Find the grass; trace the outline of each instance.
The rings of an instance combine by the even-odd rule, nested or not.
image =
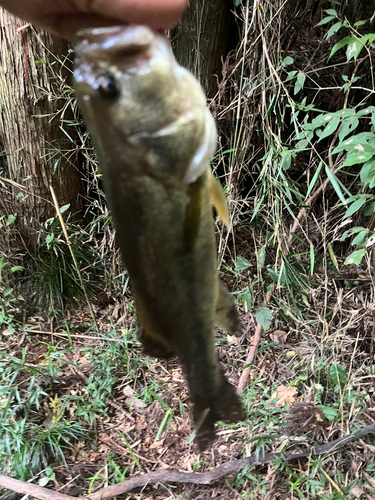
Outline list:
[[[132,333],[124,331],[119,334],[109,331],[106,339],[100,337],[89,346],[65,339],[56,346],[35,336],[29,338],[27,347],[14,354],[3,353],[1,357],[1,470],[20,478],[26,479],[49,467],[62,483],[72,466],[84,469],[90,455],[96,458],[92,465],[95,471],[85,472],[88,490],[93,491],[105,485],[123,481],[126,476],[151,465],[142,458],[159,463],[160,452],[175,467],[187,460],[192,470],[201,471],[242,454],[261,455],[266,452],[309,446],[336,437],[341,430],[345,433],[364,423],[363,417],[368,411],[369,384],[372,368],[347,364],[349,369],[337,363],[339,354],[332,353],[332,343],[324,343],[324,353],[317,347],[299,342],[292,352],[289,345],[265,345],[261,348],[249,382],[242,396],[249,420],[236,426],[219,425],[218,430],[219,437],[212,454],[197,455],[194,444],[188,444],[191,431],[189,413],[185,411],[186,390],[176,364],[166,365],[144,357]],[[336,465],[333,469],[332,457],[312,457],[300,465],[278,460],[269,466],[266,479],[264,469],[249,469],[226,479],[220,488],[235,491],[238,498],[260,498],[273,490],[301,498],[341,498],[324,473],[346,494],[362,481],[343,472],[353,459],[354,447],[335,455]],[[304,436],[286,438],[284,429],[288,416],[288,404],[278,405],[280,385],[296,388],[295,401],[308,397],[322,408],[326,422],[327,436],[315,436],[307,429]],[[371,477],[375,476],[372,464],[375,457],[373,448],[370,444],[362,459],[362,470]],[[218,348],[222,355],[247,351],[225,338]],[[232,363],[233,374],[240,369],[235,359]],[[100,441],[104,429],[110,440]],[[128,420],[122,409],[129,412],[133,420]],[[174,448],[173,443],[179,443],[179,452]],[[60,465],[66,463],[66,474]],[[133,389],[122,392],[125,386]],[[93,445],[99,439],[101,445]]]

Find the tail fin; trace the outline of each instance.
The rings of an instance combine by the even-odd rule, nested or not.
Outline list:
[[[211,402],[210,406],[202,404],[202,401],[194,401],[193,415],[196,428],[196,440],[200,451],[204,450],[212,443],[215,438],[215,424],[218,420],[227,423],[236,423],[245,419],[245,413],[241,402],[232,385],[227,381],[222,373],[220,373],[221,381],[220,387],[217,396]]]

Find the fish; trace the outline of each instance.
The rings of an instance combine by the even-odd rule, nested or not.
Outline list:
[[[242,335],[242,325],[233,299],[219,278],[217,267],[217,255],[212,204],[227,225],[229,221],[227,205],[220,183],[211,173],[210,160],[217,148],[217,134],[215,122],[206,105],[206,97],[197,79],[176,61],[167,38],[147,27],[134,25],[84,29],[76,35],[74,85],[77,101],[97,152],[105,190],[115,226],[117,243],[132,281],[137,315],[139,337],[145,353],[158,358],[177,356],[188,384],[197,444],[200,450],[206,449],[215,439],[215,422],[236,423],[245,419],[243,406],[233,386],[226,380],[215,349],[214,330],[216,325],[237,336]]]

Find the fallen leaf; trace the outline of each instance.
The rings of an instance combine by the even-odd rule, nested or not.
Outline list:
[[[129,386],[131,385],[126,385],[123,389],[123,391],[122,391],[125,396],[130,397],[134,396],[134,390]]]
[[[134,397],[130,397],[125,399],[125,404],[132,410],[136,410],[134,411],[140,412],[144,409],[145,405],[143,401]]]
[[[277,403],[276,401],[276,406],[280,406],[281,407],[285,405],[286,403],[289,407],[295,400],[295,395],[297,394],[297,390],[295,387],[280,385],[282,386],[277,387],[277,392],[272,395],[272,399],[278,399]]]
[[[106,453],[109,451],[109,447],[106,445],[107,444],[101,443],[98,448],[98,450],[101,454]]]
[[[50,481],[51,479],[48,477],[43,477],[38,480],[39,487],[40,486],[45,487]]]
[[[101,454],[99,453],[92,453],[89,458],[90,463],[91,462],[95,462],[99,460],[101,458]]]
[[[148,425],[144,417],[141,416],[137,416],[136,421],[136,430],[139,431],[146,429],[148,426]]]
[[[358,486],[355,486],[351,489],[350,493],[356,498],[358,498],[365,494],[364,490]]]
[[[133,389],[128,385],[123,388],[123,394],[128,397],[125,400],[125,404],[130,408],[135,411],[140,412],[144,409],[145,405],[143,401],[139,399],[134,396],[135,393]]]
[[[288,334],[288,333],[282,330],[275,330],[274,332],[270,334],[270,338],[273,342],[277,342],[281,344],[284,344],[286,341]]]

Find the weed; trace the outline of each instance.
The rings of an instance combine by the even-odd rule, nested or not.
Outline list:
[[[65,462],[64,450],[70,448],[73,442],[85,437],[87,431],[77,422],[71,422],[63,419],[63,412],[57,410],[56,402],[52,407],[52,413],[48,408],[48,394],[52,388],[54,378],[59,372],[59,358],[55,357],[56,365],[52,362],[44,365],[33,365],[26,362],[27,349],[23,349],[21,358],[0,354],[0,373],[1,379],[0,398],[0,468],[6,473],[25,479],[51,463],[51,458],[59,462]]]

